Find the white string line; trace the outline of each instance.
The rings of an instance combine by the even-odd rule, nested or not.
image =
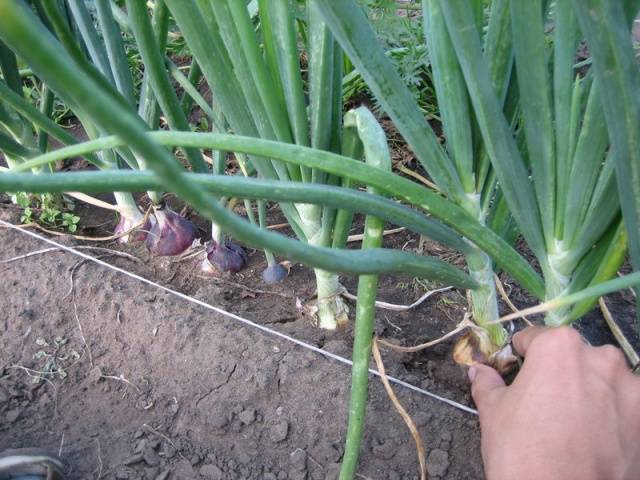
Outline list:
[[[20,228],[8,222],[0,220],[0,225],[7,227],[54,246],[60,249],[122,274],[175,296],[210,310],[271,335],[285,340],[346,365],[352,366],[352,361],[348,359],[322,349],[313,345],[244,318],[215,306],[189,296],[180,292],[154,282],[148,279],[113,265],[89,255],[25,229]],[[478,415],[477,410],[457,402],[438,395],[391,376],[387,376],[390,382],[404,387],[428,397],[474,415]],[[375,376],[380,377],[379,371],[369,368],[369,372]]]

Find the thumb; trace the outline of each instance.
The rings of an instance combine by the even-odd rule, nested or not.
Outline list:
[[[469,369],[468,374],[471,384],[471,390],[472,396],[480,412],[489,406],[496,393],[507,387],[499,373],[494,369],[486,365],[480,364],[474,364]]]

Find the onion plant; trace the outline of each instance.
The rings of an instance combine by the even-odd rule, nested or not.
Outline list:
[[[424,22],[435,90],[442,120],[442,125],[447,142],[446,147],[441,146],[435,133],[420,110],[419,106],[378,43],[375,34],[360,7],[352,0],[344,1],[315,2],[330,28],[384,110],[391,118],[423,166],[448,200],[458,206],[482,225],[492,224],[497,230],[509,223],[509,212],[504,208],[505,196],[502,191],[496,196],[496,170],[490,161],[489,150],[483,141],[469,101],[469,94],[444,19],[441,4],[437,1],[424,2]],[[487,356],[494,353],[506,342],[506,333],[502,326],[489,324],[499,317],[494,282],[494,267],[490,257],[476,245],[470,242],[470,248],[465,256],[470,273],[482,287],[472,291],[472,304],[475,321],[486,329],[478,331],[487,347]],[[485,42],[486,68],[492,73],[490,86],[501,116],[503,107],[511,114],[512,106],[507,102],[512,68],[511,42],[508,25],[509,20],[508,3],[496,1],[492,10]],[[506,158],[499,158],[499,169],[510,170],[515,183],[527,183],[527,172],[524,166],[517,168]],[[483,25],[482,1],[468,5],[474,31],[478,37]],[[523,202],[532,207],[534,202],[525,193]]]
[[[99,0],[91,4],[96,8],[92,17],[85,2],[72,0],[68,2],[43,2],[36,5],[38,13],[45,24],[60,39],[60,49],[66,50],[76,63],[76,67],[100,77],[103,82],[118,92],[122,106],[134,110],[140,104],[140,115],[151,125],[157,126],[161,112],[158,108],[151,88],[145,88],[149,74],[144,79],[140,100],[136,100],[132,73],[122,40],[122,33],[114,17],[112,8],[117,8],[107,0]],[[179,253],[190,247],[195,237],[195,227],[181,217],[165,208],[157,208],[146,225],[141,225],[144,218],[130,192],[116,192],[114,194],[120,219],[114,233],[119,234],[130,231],[135,227],[143,229],[134,234],[121,237],[122,241],[147,239],[147,245],[152,252],[159,255],[171,255]],[[123,167],[130,168],[145,168],[144,159],[137,157],[125,145],[112,151],[103,151],[86,158],[98,168],[111,170]],[[64,92],[60,92],[60,97],[73,112],[90,138],[95,138],[104,133],[91,117]],[[37,125],[45,120],[42,116],[36,117],[32,107],[4,88],[0,88],[4,100],[12,105],[21,114]],[[166,9],[159,3],[155,23],[156,37],[159,42],[166,37],[168,18]],[[190,151],[187,156],[195,170],[206,171],[200,152]],[[65,144],[77,143],[71,135],[54,135]],[[149,192],[150,197],[156,205],[160,204],[160,193]],[[45,152],[48,147],[47,138],[39,138],[39,144]],[[183,128],[186,122],[177,125]]]
[[[342,141],[342,53],[312,4],[307,10],[306,30],[308,67],[307,88],[304,81],[300,64],[301,51],[296,30],[295,11],[287,0],[257,1],[261,35],[257,35],[245,2],[230,1],[176,1],[169,0],[167,4],[232,130],[239,134],[290,143],[357,156],[351,144]],[[305,203],[281,204],[281,209],[298,238],[315,246],[344,247],[352,218],[348,212]],[[317,312],[319,327],[334,328],[340,323],[347,321],[347,307],[340,295],[341,288],[337,274],[315,269],[317,292]],[[262,178],[333,185],[340,185],[343,181],[339,175],[329,175],[321,171],[252,156],[249,160]]]
[[[33,83],[32,90],[37,90],[36,105],[32,104],[23,85],[23,76],[18,67],[18,60],[13,52],[0,41],[0,70],[2,77],[0,81],[0,144],[7,166],[12,169],[33,157],[48,151],[51,138],[63,145],[70,145],[78,142],[75,138],[52,120],[56,101],[53,93],[45,83],[36,81],[30,71],[27,75]],[[67,208],[70,204],[69,199],[50,195],[43,195],[35,201],[40,211],[38,219],[49,224],[58,224],[61,209]],[[29,210],[35,200],[22,193],[18,193],[11,199]],[[75,230],[79,218],[67,213],[62,213],[62,223],[68,227],[70,231]],[[51,170],[50,165],[34,168],[34,173],[44,173]],[[23,221],[28,221],[32,218],[26,209]],[[94,154],[88,157],[98,164],[99,160]],[[66,194],[75,197],[79,196],[69,192]],[[94,200],[89,197],[82,197],[86,200]],[[74,219],[71,224],[68,219]]]
[[[264,49],[263,53],[243,2],[167,2],[199,66],[213,90],[216,101],[233,132],[310,146],[328,151],[340,151],[350,157],[359,157],[357,144],[350,135],[343,135],[341,115],[341,76],[342,53],[320,17],[314,3],[309,4],[307,25],[309,45],[308,105],[303,87],[293,13],[287,1],[269,2],[269,9],[258,1]],[[281,207],[298,237],[312,245],[343,247],[352,216],[347,210],[323,207],[306,203],[282,203]],[[163,68],[151,30],[145,7],[138,2],[129,2],[128,7],[129,19],[143,58],[151,87],[159,91],[163,111],[173,112],[176,118],[181,118],[171,89],[167,87],[167,73]],[[343,168],[327,171],[324,165],[309,167],[275,161],[271,158],[249,155],[249,161],[261,177],[333,185],[363,181],[360,177],[346,174]],[[318,312],[321,326],[333,327],[346,316],[345,306],[339,297],[340,288],[336,275],[317,269],[318,291]],[[471,273],[482,281],[483,289],[492,292],[492,279],[484,255],[479,249],[472,247],[467,257],[475,260],[482,274]],[[522,258],[514,265],[530,286],[539,283],[534,273],[523,266],[526,262]],[[79,68],[94,76],[96,72],[80,61],[74,47],[68,41],[67,50]],[[443,205],[442,212],[444,217],[460,216],[462,212]],[[127,103],[124,92],[112,88],[121,106]],[[496,239],[484,230],[484,243],[491,243],[496,250]],[[463,217],[477,220],[477,213],[469,207]],[[500,328],[493,328],[497,345],[504,336]],[[137,155],[129,155],[141,166],[148,160]],[[107,70],[109,55],[102,55],[103,72]],[[485,305],[481,309],[496,312],[494,295],[493,304]],[[85,21],[83,30],[91,32],[92,25]],[[71,35],[63,31],[57,36],[63,40]],[[180,130],[183,125],[174,118],[174,126]],[[95,52],[99,50],[99,42],[93,42]],[[100,64],[99,56],[95,54],[94,64]],[[400,191],[389,191],[389,195],[398,195]],[[478,318],[494,318],[485,313]],[[469,224],[476,228],[478,221]],[[79,1],[76,9],[83,9]],[[481,298],[492,297],[484,293]],[[109,82],[99,79],[106,86]],[[153,122],[146,122],[153,129]]]
[[[126,146],[139,158],[143,158],[159,175],[168,190],[175,192],[225,228],[230,227],[242,239],[253,245],[260,244],[277,252],[326,270],[365,273],[380,271],[407,271],[450,281],[460,286],[473,287],[476,283],[461,272],[441,262],[403,252],[380,250],[368,263],[360,253],[311,246],[288,239],[272,232],[263,231],[240,219],[211,200],[211,193],[195,180],[190,180],[184,168],[165,147],[225,150],[244,153],[253,158],[280,161],[285,168],[322,172],[338,175],[347,161],[351,166],[348,178],[358,183],[363,173],[360,168],[381,185],[393,180],[404,184],[408,193],[413,189],[419,195],[423,193],[421,187],[388,174],[375,180],[377,170],[343,156],[299,146],[222,134],[203,134],[169,131],[148,132],[149,126],[131,108],[124,108],[122,96],[91,69],[79,67],[73,55],[60,48],[60,44],[23,2],[12,1],[1,3],[0,35],[22,59],[45,81],[50,83],[54,91],[60,92],[75,105],[82,105],[82,113],[93,118],[102,131],[116,133],[117,137],[103,137],[53,151],[24,163],[23,170],[50,163],[57,159],[95,152],[117,150]],[[347,190],[349,196],[345,196],[339,188],[318,184],[307,185],[323,187],[318,193],[311,188],[299,188],[289,185],[295,196],[286,198],[278,190],[278,185],[272,182],[257,199],[281,199],[285,204],[309,202],[324,204],[334,209],[351,206],[344,198],[358,198],[358,192]],[[451,230],[412,211],[380,198],[377,205],[395,209],[398,222],[413,224],[423,233],[448,244],[466,245]],[[96,176],[108,185],[107,190],[138,191],[146,188],[152,190],[163,185],[145,186],[145,170],[89,172],[80,176],[88,180]],[[73,174],[59,173],[52,175],[31,177],[30,182],[64,180],[66,186],[51,187],[51,191],[71,190],[84,191],[101,191],[99,184],[83,181],[74,185]],[[216,182],[243,179],[204,175],[207,179]],[[351,139],[355,149],[361,148],[355,134],[345,134],[345,139]],[[360,200],[358,210],[373,212]],[[343,203],[330,199],[320,200],[323,195],[333,195]],[[529,268],[516,262],[513,272]],[[3,179],[13,179],[12,174],[3,174]],[[395,218],[387,210],[387,221]],[[242,189],[237,189],[237,195],[243,196]],[[472,224],[470,230],[479,228]]]
[[[133,82],[119,34],[114,31],[113,20],[104,9],[105,3],[101,3],[100,26],[104,29],[102,42],[84,2],[41,2],[36,5],[38,13],[47,26],[60,40],[61,46],[69,52],[77,63],[79,69],[90,69],[95,68],[100,71],[105,80],[118,88],[128,105],[133,105]],[[119,234],[141,225],[144,218],[130,192],[114,192],[117,208],[121,217],[114,233]],[[110,170],[118,168],[122,162],[137,167],[136,159],[125,147],[117,151],[103,151],[89,160],[98,168]],[[98,126],[62,91],[58,96],[73,112],[89,138],[96,138],[102,134]],[[147,236],[143,233],[122,237],[123,242],[131,238],[143,239]],[[105,44],[109,45],[109,56]],[[85,45],[84,50],[79,45]]]
[[[493,4],[486,36],[482,36],[480,1],[474,9],[462,9],[462,3],[425,0],[423,6],[436,86],[440,96],[444,131],[449,143],[443,149],[402,86],[356,2],[311,2],[309,31],[328,46],[318,54],[325,63],[310,69],[310,105],[305,105],[298,61],[298,51],[293,30],[293,13],[283,4],[271,10],[260,9],[265,53],[261,53],[248,13],[234,4],[198,2],[193,10],[168,2],[196,56],[202,55],[201,69],[217,87],[218,101],[233,130],[262,128],[274,138],[277,130],[289,144],[299,135],[298,146],[238,137],[171,132],[150,134],[143,141],[195,152],[205,147],[246,153],[266,179],[306,180],[309,185],[364,183],[425,210],[464,236],[463,243],[444,226],[437,226],[467,257],[470,273],[480,288],[474,289],[474,311],[480,324],[498,318],[490,278],[493,273],[490,257],[536,296],[550,298],[603,278],[621,256],[608,247],[624,244],[624,232],[617,219],[607,135],[593,119],[599,111],[598,87],[589,74],[580,78],[573,69],[573,53],[580,37],[573,11],[566,1],[553,3],[553,55],[547,55],[543,24],[549,13],[544,2],[529,2],[526,9],[520,4],[497,0]],[[434,192],[406,180],[330,152],[332,147],[357,157],[362,145],[347,129],[327,121],[340,112],[333,94],[330,112],[322,109],[314,89],[326,85],[313,72],[330,81],[340,71],[336,46],[327,28],[328,25],[439,185],[440,192]],[[33,44],[59,53],[70,70],[79,72],[113,99],[112,110],[128,120],[125,95],[96,74],[94,68],[78,60],[76,48],[67,45],[67,53],[27,8],[8,2],[5,7],[33,27],[11,37],[9,26],[2,30],[3,37],[43,79],[58,82],[61,71],[18,41],[29,33]],[[336,219],[344,211],[301,202],[282,202],[284,212],[296,221],[291,224],[300,237],[312,245],[321,244],[319,237],[346,233]],[[545,289],[528,263],[487,227],[506,223],[503,205],[507,204],[523,236],[539,261],[546,280]],[[117,151],[130,160],[124,137],[106,137],[50,153],[25,163],[20,169],[35,168],[72,154]],[[221,37],[212,56],[231,71],[244,72],[255,90],[245,87],[242,95],[228,85],[206,57],[207,34]],[[131,2],[130,14],[143,42],[152,40],[147,11]],[[57,94],[77,108],[79,116],[93,115],[86,104],[75,100],[76,88],[58,83]],[[157,91],[166,83],[166,72],[154,57],[152,45],[146,53],[150,71],[158,66]],[[548,317],[549,324],[564,323],[578,314],[574,311]],[[522,123],[522,141],[518,144],[507,118]],[[115,132],[103,114],[94,119],[101,131]],[[582,166],[596,165],[583,180],[570,173]],[[275,79],[276,95],[267,95],[266,84],[252,79]],[[321,219],[314,224],[323,234],[309,238],[311,218]],[[536,21],[530,28],[516,28],[534,13]],[[301,148],[307,143],[324,148],[320,151]],[[492,331],[493,342],[498,343],[503,332]],[[332,127],[328,132],[318,127],[321,120]],[[330,228],[323,228],[323,220],[335,219]],[[72,32],[60,30],[57,37],[64,38]],[[211,28],[197,32],[205,20]],[[149,162],[133,149],[135,159]],[[282,118],[284,123],[275,125],[270,118]],[[523,101],[517,90],[529,92]],[[303,157],[291,159],[291,152],[297,152]],[[520,75],[513,74],[513,59]],[[533,110],[542,109],[542,116],[535,116]],[[22,105],[25,116],[33,112]],[[283,27],[275,33],[274,22]],[[201,169],[200,158],[192,162]],[[549,204],[562,206],[549,211]]]
[[[338,48],[328,31],[329,27],[440,188],[437,192],[389,172],[388,148],[381,129],[369,112],[361,108],[330,124],[326,119],[342,111],[332,91],[331,111],[322,116],[312,89],[326,84],[310,75],[310,105],[306,104],[296,49],[285,47],[292,41],[291,14],[285,2],[268,3],[272,9],[259,8],[265,53],[260,52],[244,2],[167,2],[235,134],[153,130],[126,102],[123,94],[64,49],[26,4],[18,0],[0,1],[0,37],[55,93],[95,123],[99,137],[28,158],[10,172],[0,174],[0,190],[40,192],[171,191],[240,240],[305,263],[329,275],[340,272],[360,275],[349,442],[342,478],[352,478],[362,431],[377,274],[399,272],[433,279],[472,291],[475,320],[487,329],[475,334],[490,344],[485,353],[493,353],[504,343],[504,331],[492,327],[498,316],[493,283],[494,262],[539,299],[551,299],[558,312],[545,318],[550,324],[567,323],[584,311],[593,297],[638,282],[638,274],[601,284],[616,271],[625,245],[625,232],[617,215],[616,189],[610,185],[612,167],[628,175],[618,184],[629,238],[637,240],[637,173],[634,122],[639,112],[635,99],[638,72],[630,49],[613,29],[628,30],[631,8],[624,11],[597,0],[576,6],[584,32],[600,46],[594,51],[594,78],[575,74],[572,53],[581,35],[569,4],[555,1],[553,52],[547,52],[543,26],[548,10],[542,1],[528,3],[494,0],[487,34],[483,40],[479,8],[469,9],[463,0],[425,0],[423,5],[437,89],[447,143],[445,151],[423,118],[414,100],[389,63],[359,7],[351,0],[311,1],[311,14],[318,20],[320,45],[333,45],[332,60]],[[467,259],[469,275],[437,259],[380,247],[381,220],[402,225],[461,251]],[[245,154],[260,178],[190,173],[170,152],[177,146],[185,152],[207,149]],[[218,200],[230,196],[254,200],[278,200],[300,240],[259,228],[226,209]],[[102,152],[128,152],[147,169],[45,174],[22,173],[74,155],[92,155]],[[511,217],[540,264],[544,281],[501,235]],[[352,212],[367,214],[364,250],[341,249]],[[248,83],[255,89],[238,91],[221,72],[237,75],[248,81],[263,74],[273,83]],[[600,108],[606,113],[610,133],[597,128],[591,118]],[[586,178],[578,178],[573,167],[591,161]],[[607,104],[598,99],[598,91],[622,95]],[[313,130],[323,119],[333,128],[328,131]],[[581,252],[582,238],[591,238],[589,249]],[[279,115],[287,121],[280,126],[271,121]],[[616,62],[622,66],[617,74],[609,74]],[[367,193],[349,187],[366,185]],[[535,101],[521,98],[529,90]],[[337,74],[322,71],[326,80]],[[561,118],[569,118],[568,131]],[[570,293],[594,285],[580,294]],[[279,101],[280,109],[267,105]],[[553,177],[553,187],[543,182]],[[558,129],[567,134],[558,140]]]
[[[491,4],[488,25],[483,29],[483,1],[424,0],[425,31],[446,144],[444,148],[420,113],[419,108],[375,40],[375,35],[358,5],[352,0],[330,0],[316,3],[331,30],[444,196],[499,233],[512,218],[540,266],[544,277],[544,300],[570,293],[613,276],[623,260],[627,236],[621,220],[614,171],[613,150],[603,121],[600,88],[591,71],[582,76],[574,66],[578,43],[582,38],[573,6],[569,0],[551,2],[494,0]],[[504,329],[491,323],[499,317],[493,281],[495,256],[479,248],[466,255],[470,275],[483,286],[471,292],[474,320],[486,329],[489,345],[480,338],[488,355],[505,343]],[[567,324],[591,309],[592,301],[578,306],[549,312],[544,320],[551,325]],[[547,21],[554,25],[551,35],[545,32]]]
[[[546,300],[570,295],[615,275],[625,256],[627,234],[638,239],[638,164],[637,160],[638,70],[631,46],[629,26],[638,10],[638,2],[577,1],[493,1],[488,31],[484,37],[479,20],[483,3],[451,0],[423,0],[427,37],[450,164],[437,162],[444,156],[435,143],[423,144],[431,130],[416,128],[417,108],[409,102],[408,92],[399,93],[400,83],[379,48],[372,47],[373,36],[354,2],[333,0],[317,3],[334,34],[375,93],[442,191],[453,201],[470,210],[473,205],[459,191],[479,202],[479,220],[485,222],[503,197],[524,239],[537,259],[544,276]],[[577,319],[593,305],[593,299],[586,299],[572,307],[568,304],[548,311],[544,321],[549,325],[562,325]],[[594,53],[595,71],[582,76],[574,66],[577,47],[582,37],[578,22],[578,13]],[[495,322],[498,310],[492,309],[494,293],[477,289],[473,298],[474,317],[479,324]],[[510,96],[510,85],[518,105],[517,117],[505,110],[505,96]],[[470,273],[477,272],[475,258],[467,256]],[[342,478],[351,478],[354,472],[343,465]],[[626,231],[619,210],[620,200],[625,211]],[[491,342],[501,342],[498,336],[489,330]],[[517,135],[512,134],[510,120],[518,127]],[[606,109],[609,129],[601,120]],[[550,23],[554,28],[549,36],[544,28]],[[498,179],[500,198],[493,192]],[[521,144],[515,138],[521,132]],[[487,270],[494,270],[486,260]],[[601,98],[603,87],[608,94]]]

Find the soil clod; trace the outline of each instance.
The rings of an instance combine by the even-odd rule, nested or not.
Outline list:
[[[285,420],[281,420],[274,425],[270,428],[269,433],[270,439],[274,442],[280,442],[284,441],[287,437],[289,430],[289,423]]]

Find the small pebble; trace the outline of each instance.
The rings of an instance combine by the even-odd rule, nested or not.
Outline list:
[[[397,448],[392,442],[387,442],[381,445],[377,445],[373,446],[372,451],[375,456],[384,460],[390,460],[396,454]]]
[[[269,429],[269,433],[270,439],[274,442],[279,442],[283,441],[287,438],[289,427],[289,423],[285,420],[281,420]]]
[[[413,417],[414,423],[419,427],[423,427],[429,423],[433,417],[433,413],[431,412],[425,411],[421,411],[416,413]]]
[[[218,429],[222,428],[226,426],[228,422],[228,417],[226,413],[221,411],[214,411],[210,413],[208,420],[211,426]]]
[[[174,457],[175,456],[177,452],[176,448],[172,445],[166,442],[163,446],[162,452],[165,458],[169,459]]]
[[[14,409],[9,411],[5,413],[6,422],[11,424],[12,423],[16,422],[20,416],[22,412],[22,411],[18,409]]]
[[[237,462],[241,465],[246,465],[250,463],[252,461],[253,457],[247,453],[245,452],[239,452],[236,456]]]
[[[143,456],[144,459],[148,466],[156,466],[160,464],[161,460],[161,459],[157,452],[149,448],[148,448],[144,451]]]
[[[103,373],[100,367],[99,366],[95,366],[89,373],[87,377],[88,381],[92,383],[97,383],[101,381],[102,379]]]
[[[200,475],[209,480],[221,480],[223,477],[223,472],[216,465],[208,464],[202,466],[199,470]]]
[[[445,476],[450,464],[449,458],[449,454],[445,451],[440,449],[433,449],[430,453],[427,459],[427,467],[429,476],[438,476],[443,477]]]
[[[141,462],[145,459],[142,453],[136,453],[126,458],[123,462],[124,465],[128,466],[136,464]]]
[[[168,479],[171,472],[170,470],[165,470],[158,475],[156,477],[154,480],[166,480]]]
[[[238,418],[243,424],[248,425],[252,424],[255,421],[256,417],[256,410],[252,408],[248,408],[250,409],[246,409],[239,413]]]
[[[302,471],[306,468],[307,458],[307,454],[304,450],[300,449],[296,449],[290,456],[290,462],[293,467],[298,471]]]
[[[242,429],[242,423],[238,420],[236,419],[231,423],[230,430],[233,433],[240,433]]]

